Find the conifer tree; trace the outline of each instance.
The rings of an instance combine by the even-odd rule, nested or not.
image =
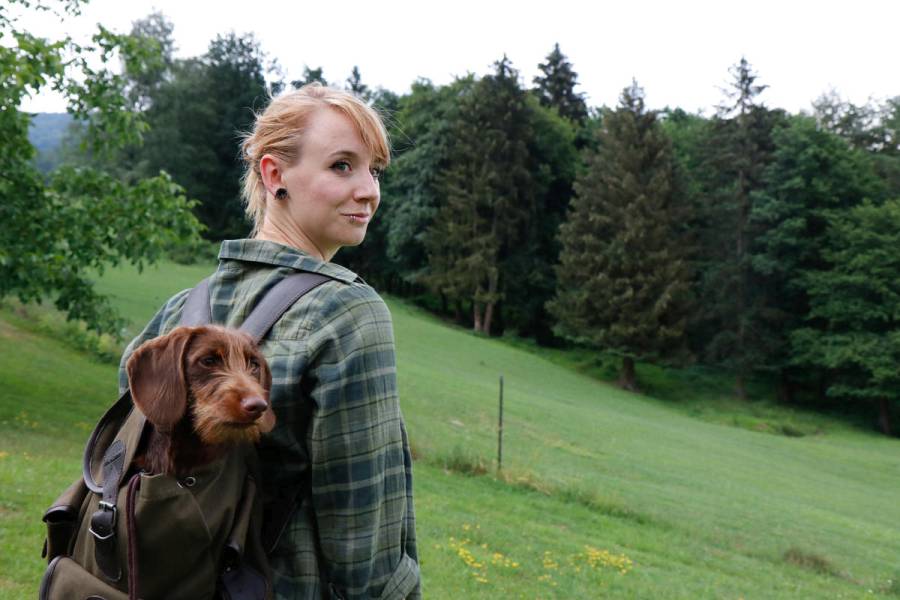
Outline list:
[[[674,203],[671,144],[657,121],[655,112],[645,109],[643,91],[635,82],[623,90],[618,108],[606,117],[598,136],[599,151],[589,153],[586,170],[575,180],[576,193],[567,220],[560,229],[562,248],[557,274],[559,283],[556,298],[547,306],[558,321],[557,331],[564,337],[613,352],[623,357],[620,384],[627,389],[637,389],[634,360],[675,356],[681,349],[689,303],[689,276],[683,239],[677,233],[676,223],[685,217],[681,208]]]
[[[291,85],[294,89],[298,89],[309,83],[318,82],[324,85],[328,85],[328,83],[324,76],[323,67],[311,68],[305,65],[303,75],[300,79],[290,81]]]
[[[367,101],[371,98],[371,93],[368,86],[362,83],[361,76],[358,66],[354,65],[350,77],[347,78],[346,82],[347,86],[345,88],[357,95],[361,98]]]
[[[448,162],[437,186],[443,203],[434,222],[428,230],[426,243],[429,259],[429,274],[425,279],[433,290],[454,299],[471,302],[474,330],[490,334],[497,306],[502,297],[501,264],[509,258],[510,253],[521,248],[528,219],[536,214],[533,183],[529,167],[528,143],[531,127],[525,92],[518,83],[518,74],[505,55],[495,66],[495,72],[479,81],[468,95],[461,97],[453,125]]]
[[[710,158],[718,179],[704,199],[703,219],[707,225],[701,235],[701,256],[698,266],[701,272],[701,294],[704,298],[703,317],[710,334],[705,351],[709,360],[732,370],[735,374],[735,394],[742,399],[746,399],[746,380],[753,370],[765,362],[765,340],[756,334],[754,324],[760,309],[759,292],[764,282],[754,281],[748,254],[755,235],[750,219],[754,194],[763,188],[763,172],[773,150],[771,137],[775,124],[784,118],[781,111],[769,111],[757,98],[768,87],[757,83],[758,76],[744,57],[730,69],[733,79],[725,90],[725,102],[718,107],[709,146]]]
[[[560,115],[580,125],[587,119],[587,108],[582,94],[574,92],[577,84],[577,74],[557,43],[547,57],[545,62],[538,65],[542,75],[537,76],[532,80],[536,87],[535,91],[542,105],[556,108]]]

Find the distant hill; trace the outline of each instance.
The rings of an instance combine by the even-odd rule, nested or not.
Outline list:
[[[58,151],[63,139],[72,120],[72,116],[67,113],[38,113],[33,116],[29,133],[29,139],[36,149],[38,153],[36,160],[38,168],[43,172],[49,171],[58,164]]]

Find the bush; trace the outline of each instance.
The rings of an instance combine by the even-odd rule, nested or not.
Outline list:
[[[174,262],[184,265],[207,264],[216,263],[220,246],[220,242],[212,242],[198,237],[189,240],[185,240],[172,247],[168,252],[168,257]]]

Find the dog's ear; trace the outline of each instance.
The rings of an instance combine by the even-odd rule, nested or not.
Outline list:
[[[142,344],[129,358],[126,367],[132,399],[137,407],[156,428],[162,431],[169,431],[185,415],[188,393],[184,369],[184,355],[189,341],[195,332],[192,328],[178,327],[171,332]]]
[[[271,391],[272,379],[271,372],[265,359],[260,360],[260,381],[266,393],[267,408],[258,420],[258,428],[263,434],[271,431],[274,427],[276,419],[271,402]]]

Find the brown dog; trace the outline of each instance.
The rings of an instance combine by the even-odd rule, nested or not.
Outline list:
[[[179,327],[167,334],[144,343],[129,358],[126,367],[133,402],[153,426],[144,451],[134,462],[148,473],[163,473],[184,476],[196,467],[214,461],[236,444],[257,442],[261,433],[271,431],[276,419],[268,400],[272,376],[265,359],[250,336],[242,332],[217,326],[196,327]]]

